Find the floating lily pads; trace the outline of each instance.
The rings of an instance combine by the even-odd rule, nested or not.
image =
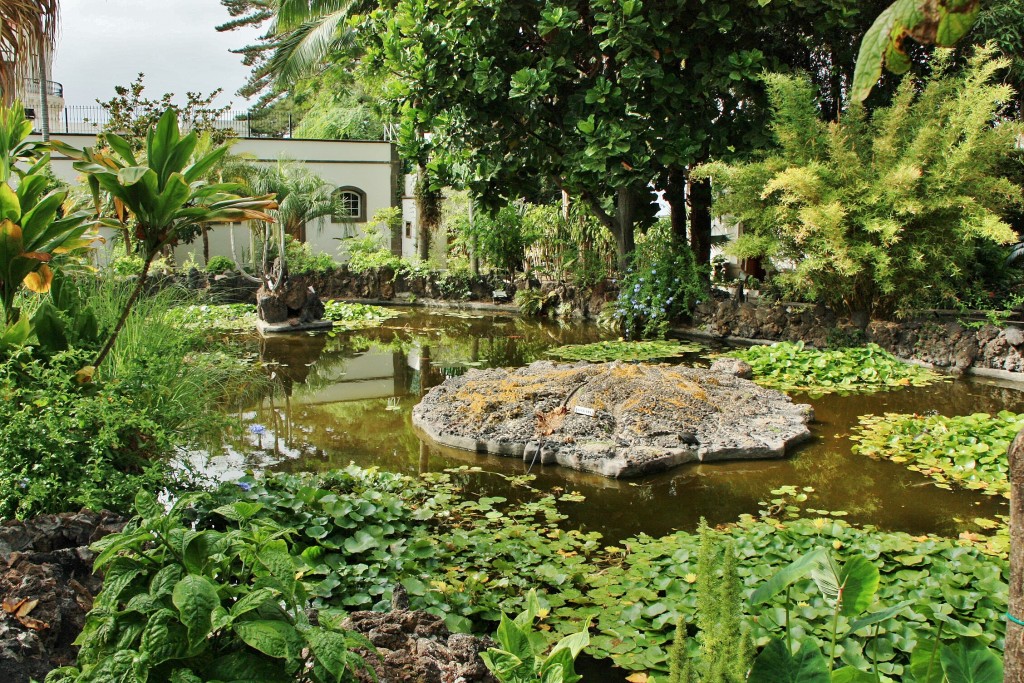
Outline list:
[[[856,442],[853,451],[875,458],[881,458],[900,463],[933,479],[940,488],[951,489],[954,485],[987,494],[1009,497],[1007,450],[1014,437],[1024,426],[1024,415],[1003,411],[995,416],[983,413],[954,417],[935,415],[927,416],[889,413],[881,416],[861,416],[859,426],[850,438]]]
[[[356,329],[376,326],[382,322],[400,315],[398,311],[384,307],[358,303],[351,303],[336,301],[326,301],[324,319],[335,321],[335,328],[350,329]]]
[[[605,341],[588,344],[562,346],[545,352],[549,356],[564,360],[599,362],[606,362],[615,360],[626,361],[639,361],[680,356],[705,350],[703,346],[697,343],[660,340],[640,341],[625,341],[620,339],[615,341]]]
[[[755,382],[763,386],[789,392],[806,392],[813,395],[833,393],[845,394],[878,392],[909,386],[926,386],[944,378],[927,369],[905,363],[875,344],[858,347],[819,350],[805,347],[802,342],[782,342],[766,346],[756,346],[730,352],[725,355],[743,360],[752,367]]]

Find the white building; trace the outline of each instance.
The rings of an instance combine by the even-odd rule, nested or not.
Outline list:
[[[249,157],[257,163],[271,164],[286,159],[303,162],[316,174],[335,187],[341,201],[343,214],[308,223],[303,236],[314,252],[329,254],[339,262],[345,259],[339,251],[342,239],[360,236],[369,225],[374,213],[383,208],[409,205],[405,198],[407,187],[394,143],[384,141],[331,141],[259,138],[236,138],[231,153]],[[251,258],[250,231],[247,225],[235,224],[231,226],[215,226],[209,232],[209,256],[230,256],[243,263]],[[403,217],[401,234],[392,235],[390,248],[396,255],[409,254],[408,240],[415,241],[415,212]],[[174,258],[179,264],[191,259],[200,265],[205,265],[202,240],[197,240],[191,244],[177,246]],[[73,184],[79,181],[70,159],[55,153],[52,158],[52,167],[56,177]],[[79,148],[96,144],[96,135],[58,133],[50,137]]]

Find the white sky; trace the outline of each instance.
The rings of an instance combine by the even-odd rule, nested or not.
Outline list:
[[[230,18],[218,0],[63,0],[61,4],[61,28],[52,70],[54,80],[63,84],[66,103],[70,105],[94,105],[96,99],[107,100],[114,96],[114,85],[128,85],[140,71],[145,73],[146,96],[154,100],[166,92],[175,93],[182,100],[186,91],[198,91],[205,95],[219,87],[225,91],[216,102],[220,107],[231,103],[233,108],[244,109],[247,103],[234,93],[246,80],[249,69],[241,64],[241,56],[227,51],[254,41],[260,32],[244,29],[219,34],[214,27]]]

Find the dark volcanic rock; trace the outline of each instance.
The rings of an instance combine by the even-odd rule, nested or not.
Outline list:
[[[422,611],[410,611],[402,598],[403,591],[397,588],[392,611],[387,613],[364,611],[354,613],[344,620],[342,627],[362,633],[376,648],[377,652],[358,651],[374,669],[378,681],[390,683],[497,683],[479,657],[479,653],[494,645],[489,639],[465,634],[451,634],[441,618]],[[367,672],[357,672],[358,680],[368,682],[374,680]]]
[[[27,683],[30,678],[41,681],[48,671],[74,662],[78,650],[72,644],[84,625],[85,616],[101,586],[101,580],[92,574],[93,553],[88,549],[89,544],[123,527],[124,521],[111,513],[82,511],[74,514],[44,515],[25,522],[9,521],[0,526],[0,648],[0,679],[8,683]]]
[[[727,372],[676,366],[614,363],[594,364],[557,364],[539,360],[526,368],[473,370],[431,389],[413,410],[413,423],[436,441],[450,447],[522,458],[527,462],[554,463],[615,478],[637,476],[693,461],[782,457],[791,446],[811,436],[806,424],[813,418],[810,406],[793,404],[788,396],[736,376],[744,368],[731,366]]]

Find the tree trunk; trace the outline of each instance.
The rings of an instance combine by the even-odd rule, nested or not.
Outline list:
[[[470,195],[468,203],[468,217],[471,236],[472,234],[471,255],[470,253],[472,274],[477,277],[480,275],[480,265],[478,236],[475,231],[474,214],[474,199]]]
[[[690,241],[695,260],[698,265],[710,264],[711,255],[711,241],[712,219],[711,213],[712,195],[710,178],[697,181],[691,180],[689,185],[690,189]]]
[[[203,250],[204,264],[208,264],[210,259],[210,251],[209,236],[206,224],[202,224],[201,227],[202,240]],[[230,224],[227,226],[230,231],[232,228]]]
[[[624,271],[628,268],[631,256],[635,248],[635,233],[634,228],[638,193],[631,187],[620,187],[618,191],[615,219],[617,226],[615,234],[619,269]]]
[[[1009,477],[1011,487],[1010,502],[1010,572],[1008,614],[1020,620],[1024,620],[1024,431],[1020,431],[1008,449]],[[1004,682],[1009,683],[1024,683],[1024,627],[1007,618],[1006,625],[1004,660]]]
[[[664,190],[664,198],[670,207],[672,240],[677,244],[685,244],[687,240],[687,226],[686,187],[688,179],[688,171],[679,169],[669,171]]]
[[[418,254],[421,261],[428,261],[430,254],[430,247],[432,236],[436,227],[440,224],[440,192],[431,189],[428,174],[427,168],[421,164],[418,169],[416,189],[417,217],[418,222],[417,237]]]
[[[47,87],[48,83],[47,74],[45,48],[40,44],[38,57],[40,110],[39,109],[40,129],[41,135],[43,142],[49,142],[50,138],[49,119],[49,107],[47,93]]]

